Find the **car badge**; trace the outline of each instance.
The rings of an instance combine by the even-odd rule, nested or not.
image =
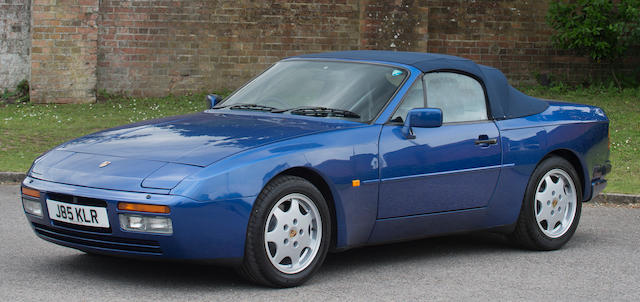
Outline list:
[[[102,168],[107,166],[112,163],[109,161],[105,161],[99,164],[99,168]]]

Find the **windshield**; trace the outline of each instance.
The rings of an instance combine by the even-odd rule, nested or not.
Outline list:
[[[341,62],[311,61],[283,61],[276,64],[225,100],[220,106],[236,109],[257,110],[276,112],[308,115],[311,111],[313,116],[326,116],[337,117],[355,121],[367,122],[375,118],[405,79],[408,73],[404,70],[387,66],[372,64]]]

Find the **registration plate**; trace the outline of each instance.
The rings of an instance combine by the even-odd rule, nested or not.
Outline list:
[[[46,199],[50,219],[67,223],[95,227],[108,228],[109,224],[107,212],[106,208],[102,207],[85,206],[59,202],[54,200]]]

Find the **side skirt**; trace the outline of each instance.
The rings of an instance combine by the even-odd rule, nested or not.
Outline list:
[[[369,240],[368,244],[375,244],[402,241],[454,233],[480,230],[494,227],[487,223],[488,216],[486,207],[471,209],[411,216],[381,219],[377,220]]]

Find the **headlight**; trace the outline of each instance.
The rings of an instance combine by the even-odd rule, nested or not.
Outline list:
[[[35,200],[28,198],[23,197],[22,200],[24,211],[29,214],[40,217],[41,218],[43,217],[42,210],[42,206],[39,200]]]
[[[21,189],[23,207],[25,212],[34,216],[43,217],[42,210],[42,205],[40,202],[40,192],[34,189],[22,186]]]
[[[121,228],[128,231],[145,232],[151,233],[168,234],[173,234],[172,226],[172,222],[169,217],[159,216],[151,216],[136,214],[131,214],[125,213],[123,214],[119,214],[119,219]]]

